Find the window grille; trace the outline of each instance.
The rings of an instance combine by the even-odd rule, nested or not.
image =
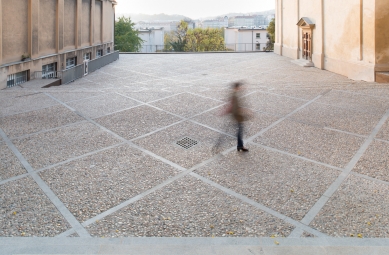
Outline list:
[[[102,50],[97,50],[96,55],[97,58],[101,57],[103,54],[103,50],[101,49]]]
[[[75,58],[70,58],[66,60],[66,69],[69,69],[75,66],[76,66],[76,58],[74,57]]]
[[[7,76],[7,87],[11,87],[19,85],[23,83],[27,82],[28,78],[28,71],[22,71],[24,72],[15,73],[17,74],[12,74]]]
[[[48,78],[46,79],[51,78],[55,78],[56,67],[56,63],[52,63],[50,64],[49,64],[42,66],[42,77],[43,79]]]

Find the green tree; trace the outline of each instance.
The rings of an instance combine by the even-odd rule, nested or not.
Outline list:
[[[168,51],[172,49],[175,51],[198,52],[209,51],[219,51],[226,50],[224,40],[224,29],[218,29],[210,28],[204,29],[200,28],[190,29],[188,27],[188,21],[182,20],[178,26],[176,32],[170,33],[165,34],[165,50]]]
[[[120,52],[138,52],[141,48],[143,42],[144,42],[139,36],[138,32],[134,27],[134,22],[133,24],[130,18],[125,18],[124,16],[119,18],[119,20],[115,22],[115,35],[114,37],[117,48]]]
[[[178,26],[176,31],[175,32],[175,36],[176,40],[172,42],[170,42],[170,45],[173,47],[174,51],[178,51],[179,52],[184,51],[184,50],[186,43],[186,36],[188,29],[188,24],[186,21],[182,20],[181,20],[179,25]]]
[[[201,29],[203,28],[198,28],[194,29],[187,30],[186,39],[185,51],[197,52],[210,51],[222,51],[226,50],[224,40],[224,33],[223,29],[211,28]]]
[[[267,29],[269,36],[270,37],[266,47],[266,50],[272,50],[274,49],[275,37],[275,19],[273,18],[270,22],[268,27],[267,28]]]

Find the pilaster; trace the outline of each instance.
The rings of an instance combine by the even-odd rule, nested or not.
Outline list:
[[[82,34],[82,30],[81,32],[82,26],[82,0],[77,0],[76,15],[76,26],[75,43],[76,49],[80,47],[81,46]]]
[[[29,4],[28,9],[28,48],[31,58],[35,58],[39,56],[39,5],[39,1],[35,0],[29,0],[28,3]]]
[[[2,39],[3,38],[2,33],[2,15],[3,17],[2,12],[2,0],[0,0],[0,65],[2,65]]]
[[[56,47],[57,53],[61,52],[63,50],[64,44],[64,0],[57,0],[57,7],[56,20],[57,24],[56,29]]]
[[[95,20],[95,0],[91,0],[90,4],[90,45],[91,47],[94,43],[94,36]]]
[[[101,6],[101,34],[100,32],[101,40],[101,44],[105,43],[104,42],[104,33],[105,15],[104,16],[105,4],[106,4],[105,1],[102,1]]]

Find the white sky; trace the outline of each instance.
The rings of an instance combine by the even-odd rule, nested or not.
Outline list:
[[[233,12],[236,13],[244,13],[257,12],[275,9],[275,0],[117,0],[118,4],[116,7],[117,14],[124,13],[160,14],[159,13],[184,15],[190,18],[194,19],[211,16],[215,16]]]

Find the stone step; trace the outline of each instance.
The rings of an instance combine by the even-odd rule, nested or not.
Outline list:
[[[376,82],[379,83],[389,83],[389,72],[376,72]]]
[[[314,67],[314,63],[311,61],[303,59],[298,59],[296,60],[292,60],[291,62],[300,66],[305,67]]]

